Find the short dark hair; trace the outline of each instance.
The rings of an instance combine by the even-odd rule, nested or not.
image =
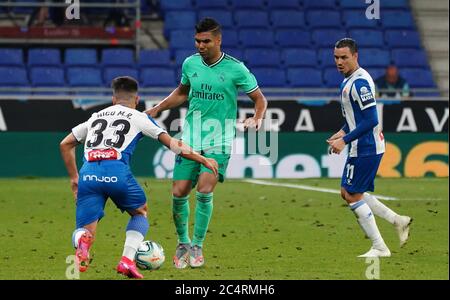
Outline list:
[[[221,33],[221,25],[215,19],[208,17],[205,18],[199,21],[195,27],[196,33],[207,32],[211,31],[213,34],[217,34]]]
[[[335,47],[336,48],[343,48],[347,47],[349,48],[351,53],[353,54],[358,52],[358,49],[356,41],[350,38],[344,38],[336,42]]]
[[[138,89],[138,81],[133,78],[129,76],[120,76],[112,80],[112,82],[111,86],[114,92],[115,93],[122,92],[133,93],[137,93]]]

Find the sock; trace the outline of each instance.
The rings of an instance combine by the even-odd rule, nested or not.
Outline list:
[[[397,215],[395,212],[386,206],[381,202],[374,196],[369,194],[370,193],[364,193],[363,196],[363,200],[367,203],[374,214],[388,221],[389,223],[394,224],[395,218]]]
[[[374,248],[380,249],[387,248],[377,226],[374,216],[369,206],[362,200],[358,201],[350,204],[350,208],[358,219],[358,222],[368,238],[372,241],[372,244]]]
[[[78,242],[81,237],[85,232],[90,232],[87,229],[83,228],[78,228],[73,232],[72,237],[72,244],[75,249],[77,248],[78,244]]]
[[[190,211],[188,199],[189,199],[189,195],[183,197],[177,197],[173,196],[173,205],[172,210],[174,223],[176,228],[179,243],[183,243],[190,244],[189,231],[189,217]]]
[[[144,239],[144,238],[147,233],[149,226],[148,220],[145,216],[141,215],[136,215],[131,217],[127,226],[126,231],[126,237],[122,256],[126,257],[132,261],[134,261],[137,250]]]
[[[196,192],[196,197],[195,220],[193,240],[192,244],[197,246],[202,247],[208,227],[212,215],[213,207],[213,193],[203,194],[205,193]]]

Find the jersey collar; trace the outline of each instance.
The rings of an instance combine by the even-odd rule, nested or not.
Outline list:
[[[215,62],[209,65],[203,60],[203,57],[202,59],[202,63],[206,66],[210,68],[211,68],[217,65],[224,59],[225,55],[225,54],[223,51],[219,59]]]

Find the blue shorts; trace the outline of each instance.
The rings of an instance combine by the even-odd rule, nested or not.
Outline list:
[[[117,207],[123,211],[136,209],[142,206],[146,203],[146,198],[145,193],[132,174],[128,165],[121,161],[113,160],[104,160],[106,161],[85,162],[80,170],[79,175],[76,214],[76,226],[79,228],[101,219],[104,215],[104,209],[107,199],[110,197]]]
[[[350,193],[363,193],[367,191],[374,191],[374,182],[383,154],[370,156],[362,157],[348,157],[345,165],[342,177],[341,183],[341,187],[345,188],[346,191]]]

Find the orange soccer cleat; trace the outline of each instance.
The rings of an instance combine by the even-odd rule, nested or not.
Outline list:
[[[93,237],[91,233],[87,231],[85,231],[78,241],[78,245],[75,254],[75,259],[78,266],[80,272],[85,272],[87,269],[90,262],[90,257],[89,250],[93,242]]]
[[[142,279],[144,276],[138,272],[135,262],[124,256],[123,256],[117,267],[117,272],[126,276],[130,278]]]

